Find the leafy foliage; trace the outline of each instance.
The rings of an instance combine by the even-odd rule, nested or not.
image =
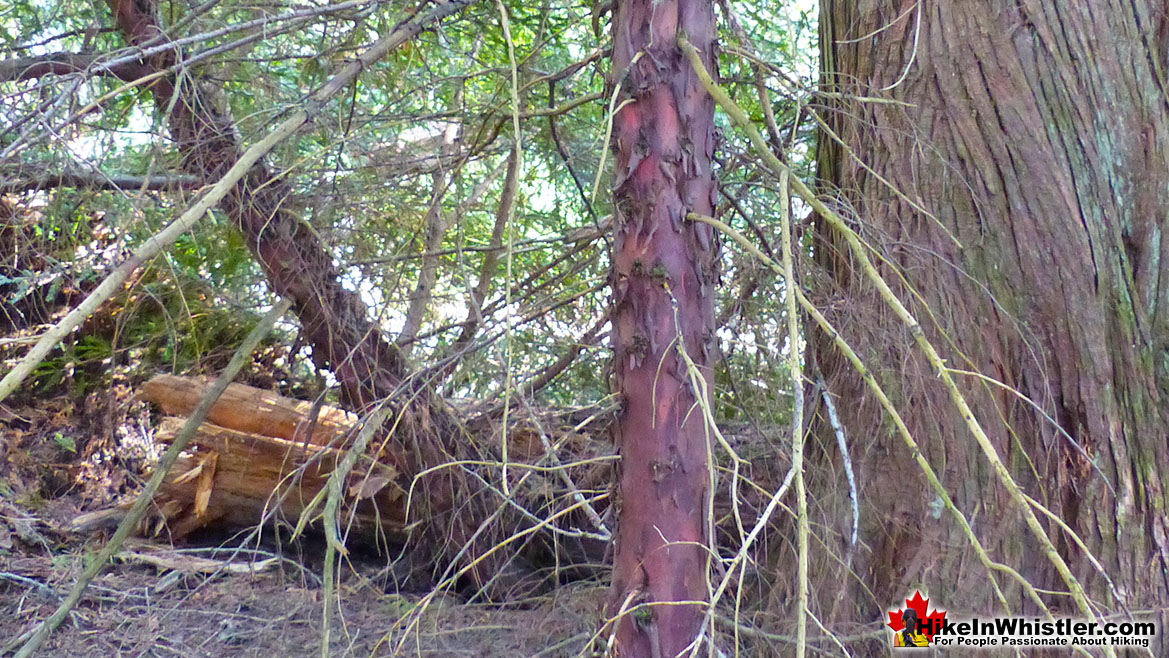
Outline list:
[[[607,310],[607,171],[601,171],[607,116],[605,12],[562,1],[508,5],[518,69],[523,158],[513,222],[493,249],[505,160],[516,138],[511,128],[511,62],[495,6],[483,2],[394,51],[335,102],[300,137],[277,149],[267,164],[294,183],[286,201],[325,239],[350,288],[357,290],[391,335],[401,327],[426,257],[426,235],[436,215],[445,230],[434,258],[437,275],[412,358],[423,368],[461,353],[459,365],[442,386],[449,396],[496,397],[504,385],[534,378],[584,336],[591,339],[578,358],[540,394],[548,404],[590,404],[609,393],[603,333],[587,335]],[[397,3],[261,6],[227,0],[198,7],[162,2],[157,8],[171,38],[184,40],[184,83],[198,85],[205,98],[231,117],[244,144],[249,143],[372,40],[392,29],[410,7]],[[213,369],[254,323],[253,310],[270,302],[270,293],[238,234],[217,213],[183,238],[110,306],[106,330],[88,332],[40,367],[40,386],[61,384],[68,363],[85,371],[108,361],[138,360],[145,369]],[[1,82],[0,144],[6,181],[27,181],[47,172],[173,177],[180,157],[142,87],[131,88],[91,66],[88,71]],[[36,266],[1,272],[12,305],[33,292],[33,280],[55,271],[81,294],[132,247],[161,227],[192,201],[197,189],[178,183],[156,189],[37,185],[9,199],[36,239],[24,250],[41,258]],[[779,281],[728,246],[723,252],[724,366],[719,378],[722,417],[782,419],[790,402],[782,384]],[[772,111],[793,153],[809,153],[809,125],[799,111],[812,77],[812,15],[782,3],[762,2],[739,8],[736,19],[766,51],[766,68],[730,51],[722,55],[723,77],[739,101],[762,119],[756,75],[771,92]],[[18,2],[2,19],[5,57],[44,57],[54,53],[98,53],[98,63],[132,59],[102,5]],[[726,219],[768,241],[776,231],[769,218],[778,196],[729,129],[719,150]],[[470,296],[490,255],[498,257],[472,342],[459,345],[461,330],[477,316]],[[55,309],[77,302],[77,295],[60,297],[60,283],[34,292]],[[303,350],[289,356],[290,373],[311,370]]]

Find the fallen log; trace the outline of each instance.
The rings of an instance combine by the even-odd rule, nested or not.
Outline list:
[[[251,526],[275,515],[296,526],[303,513],[318,501],[356,423],[357,417],[337,408],[296,400],[241,384],[230,384],[191,439],[188,450],[169,472],[155,500],[155,513],[142,532],[180,538],[195,530],[216,524],[230,527]],[[346,527],[356,533],[400,540],[405,534],[405,501],[396,470],[391,466],[365,457],[352,472],[345,488],[348,513]],[[155,442],[169,445],[185,421],[180,417],[189,414],[207,392],[209,384],[195,378],[160,374],[141,387],[140,398],[158,405],[167,415],[155,431]]]
[[[295,526],[325,488],[330,474],[346,451],[359,419],[341,409],[283,397],[274,393],[234,383],[223,393],[191,440],[187,451],[171,470],[155,500],[155,515],[143,532],[180,538],[197,529],[214,525],[233,527],[253,525],[275,513]],[[346,481],[344,527],[361,538],[405,539],[409,480],[393,466],[404,462],[403,456],[386,453],[389,442],[374,441],[369,455],[362,456]],[[167,416],[156,429],[155,442],[169,444],[209,386],[197,378],[160,374],[141,387],[140,398],[158,405]],[[534,463],[547,453],[536,429],[518,422],[509,427],[510,460]],[[565,497],[566,487],[537,472],[528,476],[524,495],[535,510]],[[573,468],[579,488],[604,488],[611,462],[600,461]],[[560,446],[579,460],[598,455],[600,444],[576,433]],[[75,527],[92,527],[100,521],[78,518]]]
[[[354,415],[330,406],[314,404],[235,383],[222,394],[155,496],[154,515],[140,531],[144,534],[178,539],[205,527],[237,528],[251,526],[275,516],[295,526],[323,493],[329,476],[348,448],[359,419]],[[513,501],[541,519],[606,490],[612,475],[613,458],[606,437],[606,413],[592,411],[582,420],[579,413],[543,410],[536,419],[517,412],[508,428],[510,462],[541,465],[541,470],[512,469],[510,479],[525,476],[523,489],[513,490]],[[352,540],[379,545],[404,541],[420,510],[407,515],[409,476],[393,466],[404,462],[401,456],[386,453],[391,442],[374,440],[367,455],[362,455],[345,483],[342,524]],[[168,445],[209,386],[197,378],[159,375],[140,387],[139,397],[157,405],[166,415],[155,428],[154,441]],[[596,514],[604,514],[608,502],[599,500],[592,516],[581,509],[558,519],[555,526],[570,533],[587,532],[589,548],[574,551],[562,540],[553,550],[562,554],[550,562],[559,565],[600,561],[605,542],[600,540]],[[758,431],[726,432],[733,446],[753,444],[760,474],[782,473],[783,458]],[[750,527],[776,483],[757,482],[755,487],[739,487],[739,521]],[[725,477],[715,496],[716,522],[723,540],[734,545],[737,534]],[[118,522],[119,510],[101,510],[79,516],[71,525],[76,532],[87,532]],[[498,428],[481,419],[472,432],[477,436],[498,436]],[[414,505],[422,491],[416,487]],[[552,467],[564,463],[561,472]]]
[[[330,475],[344,454],[344,449],[300,443],[286,439],[247,433],[204,423],[190,441],[190,450],[167,475],[156,501],[171,536],[182,537],[194,530],[215,523],[238,527],[256,524],[274,513],[295,526],[324,489]],[[351,473],[344,489],[349,522],[342,524],[363,535],[379,533],[389,539],[402,539],[405,534],[405,493],[396,482],[398,474],[391,466],[365,457]],[[181,418],[167,417],[156,430],[155,441],[168,444],[186,421]]]
[[[312,412],[313,403],[284,397],[272,392],[240,384],[231,384],[212,408],[207,420],[211,424],[241,432],[266,436],[319,445],[329,445],[337,442],[348,433],[358,420],[356,416],[338,408],[322,405],[314,418]],[[143,385],[140,398],[156,404],[169,416],[188,416],[208,390],[210,384],[195,378],[159,374]]]

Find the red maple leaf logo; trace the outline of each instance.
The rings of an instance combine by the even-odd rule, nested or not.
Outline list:
[[[941,624],[945,618],[946,612],[935,610],[927,614],[929,600],[922,597],[920,591],[915,591],[914,598],[904,600],[907,607],[912,609],[917,613],[917,618],[923,622],[922,632],[932,643],[935,632],[941,628]],[[902,618],[905,609],[899,609],[895,611],[888,611],[889,621],[887,625],[895,632],[899,632],[905,627]]]

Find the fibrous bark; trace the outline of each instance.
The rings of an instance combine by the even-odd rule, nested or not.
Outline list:
[[[713,7],[707,0],[620,0],[615,7],[612,81],[621,88],[613,126],[615,229],[612,280],[614,294],[613,327],[615,388],[624,404],[615,427],[615,440],[621,455],[618,532],[609,614],[626,613],[617,621],[616,640],[620,656],[675,656],[694,641],[699,631],[707,595],[708,535],[706,512],[709,494],[708,429],[698,403],[707,403],[714,357],[712,303],[717,246],[709,226],[686,222],[687,213],[713,214],[716,189],[712,172],[714,105],[676,44],[678,33],[685,33],[702,54],[708,70],[715,70]],[[685,350],[699,372],[690,373],[680,351]],[[706,390],[696,390],[695,381],[706,382]]]
[[[904,101],[898,104],[842,99],[826,119],[834,134],[821,135],[820,174],[838,193],[839,206],[857,216],[860,233],[884,256],[883,275],[906,302],[917,296],[914,312],[951,367],[994,379],[957,374],[975,414],[1024,491],[1064,519],[1100,560],[1116,587],[1107,583],[1067,534],[1052,524],[1049,534],[1091,597],[1109,611],[1163,609],[1169,598],[1169,492],[1165,487],[1169,381],[1169,261],[1165,256],[1169,213],[1169,126],[1165,62],[1169,19],[1159,3],[937,1],[857,3],[823,0],[821,21],[826,91]],[[826,336],[812,343],[850,436],[860,443],[861,540],[849,573],[828,558],[818,565],[820,583],[845,583],[859,605],[838,607],[837,621],[870,621],[923,583],[942,605],[977,613],[997,609],[986,575],[948,515],[935,514],[937,503],[901,440],[886,429],[880,407]],[[816,300],[893,396],[926,456],[994,559],[1012,566],[1042,591],[1066,588],[1022,525],[956,410],[904,328],[851,263],[842,239],[821,227],[816,259],[830,271],[835,287],[821,289]],[[848,501],[836,480],[822,479],[813,488],[826,526],[847,537]],[[1017,612],[1037,612],[1012,580],[996,576]],[[830,464],[839,459],[826,424],[819,459]],[[1066,596],[1048,596],[1045,602],[1055,614],[1071,611]],[[839,588],[833,587],[814,612],[828,616]]]

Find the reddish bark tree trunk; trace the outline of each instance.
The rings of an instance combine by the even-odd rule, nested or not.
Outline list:
[[[1108,611],[1161,609],[1169,602],[1169,491],[1166,486],[1169,319],[1169,119],[1166,78],[1169,24],[1163,2],[1022,1],[1010,3],[970,0],[881,0],[863,3],[822,0],[825,84],[830,92],[895,98],[903,105],[844,100],[828,118],[847,149],[822,135],[820,174],[841,192],[841,207],[854,210],[862,235],[889,260],[881,266],[888,282],[899,281],[894,265],[920,295],[912,309],[950,367],[978,371],[1028,397],[1042,412],[1006,388],[967,376],[959,381],[977,416],[1024,491],[1062,517],[1086,541],[1118,587],[1114,593],[1062,530],[1051,524],[1048,533],[1092,598]],[[866,387],[824,336],[813,344],[858,455],[862,538],[849,571],[827,558],[817,565],[820,584],[845,583],[857,604],[838,606],[836,621],[870,622],[923,583],[940,607],[967,613],[998,611],[986,575],[948,514],[939,512],[933,493]],[[837,236],[821,233],[817,259],[831,270],[837,289],[820,289],[817,301],[895,399],[917,441],[993,558],[1017,569],[1042,591],[1067,589],[1022,523],[910,335],[858,273]],[[847,537],[848,505],[843,484],[812,465],[809,472],[823,474],[811,491],[824,515],[817,521]],[[1016,612],[1037,612],[1012,580],[996,574]],[[830,430],[824,427],[821,464],[839,459]],[[1054,614],[1076,614],[1066,596],[1044,596]],[[826,619],[836,603],[838,587],[820,588],[831,593],[812,610]],[[912,299],[903,283],[897,286],[903,301]]]
[[[716,189],[712,173],[714,106],[676,45],[677,33],[685,33],[702,54],[708,70],[715,70],[713,7],[708,0],[620,0],[614,18],[613,79],[621,88],[613,129],[616,233],[613,258],[615,385],[624,402],[614,435],[621,457],[618,533],[609,614],[640,606],[617,622],[617,645],[620,656],[648,657],[675,656],[692,643],[701,625],[704,605],[668,605],[680,601],[705,601],[707,594],[707,498],[709,492],[708,431],[679,348],[685,349],[709,387],[714,356],[713,292],[717,246],[708,226],[686,221],[688,211],[711,216]]]

